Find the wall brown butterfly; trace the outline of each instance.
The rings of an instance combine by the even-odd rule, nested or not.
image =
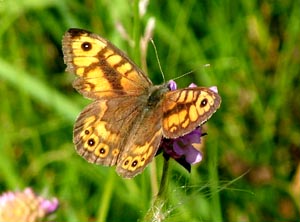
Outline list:
[[[159,147],[162,137],[171,138],[177,138],[190,132],[200,125],[207,121],[220,106],[221,98],[214,90],[204,87],[185,88],[171,91],[168,84],[158,85],[153,85],[150,79],[120,50],[108,41],[97,35],[81,29],[69,29],[65,34],[62,41],[64,60],[68,72],[73,73],[77,76],[73,83],[74,88],[80,93],[93,101],[80,114],[75,123],[73,139],[77,152],[89,162],[109,166],[116,165],[116,170],[118,174],[126,178],[131,178],[142,172],[154,157]]]

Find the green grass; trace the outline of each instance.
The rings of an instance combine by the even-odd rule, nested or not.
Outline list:
[[[138,15],[138,1],[72,1],[62,0],[34,1],[0,1],[0,133],[0,192],[19,189],[30,186],[37,192],[57,197],[60,201],[60,208],[56,214],[56,221],[136,221],[146,214],[155,195],[149,167],[142,174],[131,180],[124,180],[115,173],[114,169],[90,164],[77,155],[72,142],[72,129],[76,116],[88,102],[72,88],[73,75],[65,73],[61,48],[61,38],[68,28],[75,27],[90,30],[108,39],[127,53],[138,64],[142,63],[140,47],[131,47],[117,30],[116,25],[120,21],[132,40],[139,42],[150,17],[155,17],[156,23],[153,37],[166,81],[193,70],[193,73],[177,80],[181,88],[192,82],[204,86],[217,85],[222,99],[221,107],[206,125],[207,136],[204,145],[204,161],[199,165],[193,167],[190,175],[182,167],[171,161],[167,198],[165,202],[165,221],[290,221],[297,221],[300,217],[299,167],[300,157],[300,46],[300,1],[262,1],[258,3],[251,1],[151,1],[143,18]],[[153,47],[149,43],[147,57],[147,69],[150,77],[156,85],[163,81]],[[158,156],[155,161],[158,177],[162,170],[162,157]],[[204,67],[209,62],[210,68]]]

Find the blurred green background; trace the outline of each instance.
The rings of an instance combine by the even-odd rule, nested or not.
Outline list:
[[[58,197],[61,206],[56,215],[56,221],[136,221],[144,216],[150,207],[162,169],[162,155],[156,158],[157,181],[151,179],[150,167],[134,179],[125,180],[115,174],[114,168],[92,165],[76,154],[72,141],[72,129],[76,116],[88,102],[72,88],[73,75],[66,73],[61,48],[61,39],[67,29],[73,27],[87,29],[108,39],[127,53],[137,64],[141,66],[140,45],[131,46],[130,42],[138,43],[143,36],[149,19],[155,18],[153,37],[163,71],[168,80],[193,70],[193,73],[177,80],[181,88],[192,82],[204,86],[217,85],[222,99],[221,107],[206,125],[205,130],[208,134],[205,138],[203,149],[204,159],[200,164],[193,166],[191,175],[176,163],[171,161],[171,172],[168,192],[163,213],[157,216],[157,221],[210,221],[246,222],[251,221],[300,221],[300,96],[300,0],[227,1],[216,0],[208,1],[187,0],[183,1],[150,1],[143,16],[139,15],[139,1],[103,0],[93,1],[39,0],[1,0],[0,5],[0,165],[0,191],[23,189],[29,186],[39,193]],[[149,43],[147,55],[147,68],[150,77],[156,85],[163,81],[153,47]],[[129,42],[124,37],[124,33],[128,34]]]

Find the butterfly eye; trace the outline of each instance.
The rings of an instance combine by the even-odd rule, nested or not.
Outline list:
[[[206,98],[202,100],[201,103],[200,107],[205,107],[206,106],[208,102],[207,98]]]
[[[88,51],[92,49],[92,46],[90,42],[86,42],[82,43],[81,47],[83,51]]]

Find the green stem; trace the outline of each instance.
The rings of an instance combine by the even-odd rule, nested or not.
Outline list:
[[[133,12],[134,17],[133,22],[133,38],[135,45],[133,48],[133,54],[132,52],[133,58],[133,62],[134,60],[136,64],[140,66],[141,64],[141,59],[140,42],[141,34],[140,29],[140,24],[141,22],[139,16],[139,0],[135,0],[134,5],[133,3],[133,8],[134,14]]]
[[[166,195],[167,189],[168,176],[169,168],[169,161],[164,158],[164,162],[162,175],[159,191],[157,197],[164,197]]]
[[[219,190],[219,178],[217,166],[218,160],[217,162],[218,152],[218,143],[216,142],[215,144],[211,144],[208,155],[207,154],[209,161],[209,175],[211,183],[210,184],[210,190],[212,194],[211,201],[211,208],[214,209],[211,216],[213,221],[222,221],[221,205],[220,201]]]
[[[164,160],[163,171],[160,184],[159,190],[157,195],[151,207],[148,211],[144,218],[143,218],[142,222],[157,221],[161,221],[161,218],[163,218],[163,213],[164,215],[163,209],[166,203],[167,190],[169,166],[169,161],[165,159]]]
[[[115,172],[112,170],[110,170],[110,173],[107,178],[109,178],[108,179],[103,190],[104,190],[100,203],[98,210],[97,217],[97,222],[103,222],[107,220],[107,217],[110,205],[110,201],[112,200],[113,191],[115,182]]]

